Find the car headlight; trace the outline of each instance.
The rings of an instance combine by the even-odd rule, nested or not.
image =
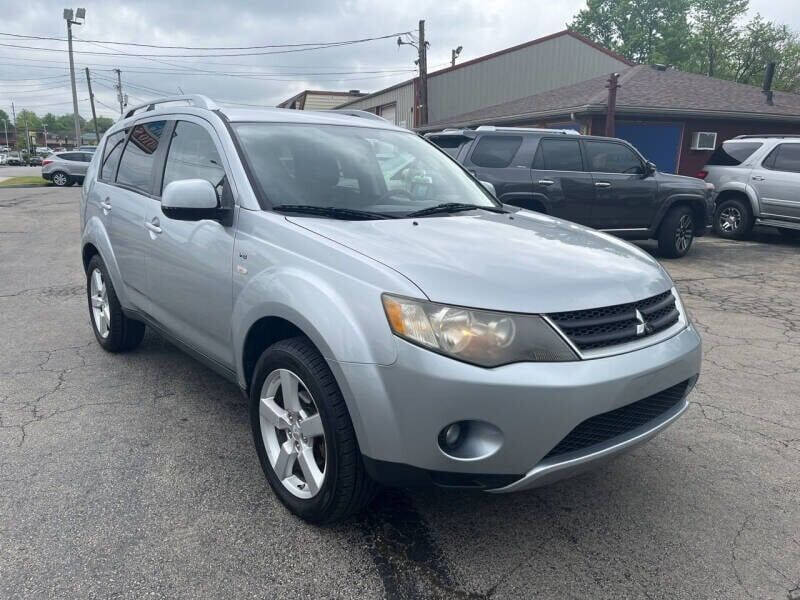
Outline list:
[[[526,315],[478,310],[446,305],[383,294],[382,300],[390,327],[394,334],[415,344],[463,361],[486,367],[493,367],[516,362],[557,362],[578,360],[577,356],[566,342],[541,318],[535,315]]]

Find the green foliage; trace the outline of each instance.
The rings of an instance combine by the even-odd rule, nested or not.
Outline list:
[[[32,111],[23,109],[16,113],[16,125],[20,133],[24,132],[26,127],[31,131],[38,131],[41,127],[41,121],[37,115]]]
[[[114,120],[108,117],[98,116],[97,119],[97,124],[99,133],[102,134],[114,124]],[[94,132],[94,118],[87,123],[86,127],[88,132]]]
[[[4,110],[0,109],[0,121],[5,121],[9,123],[10,123],[10,120],[8,115]]]
[[[800,92],[800,37],[786,26],[766,21],[759,14],[747,23],[741,23],[749,7],[749,0],[586,0],[586,7],[575,15],[570,28],[638,63],[665,63],[683,70],[756,85],[761,83],[766,62],[777,62],[775,89]]]

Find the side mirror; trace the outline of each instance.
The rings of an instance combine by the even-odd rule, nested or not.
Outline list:
[[[655,174],[657,170],[657,168],[656,164],[650,161],[646,161],[645,172],[645,177],[647,177],[651,176]]]
[[[493,184],[489,182],[484,181],[480,181],[480,183],[492,196],[496,198],[497,197],[496,190]]]
[[[161,208],[165,216],[175,220],[194,221],[206,219],[219,220],[226,210],[220,207],[216,191],[212,184],[206,180],[200,179],[189,179],[170,182],[166,187],[162,195]]]

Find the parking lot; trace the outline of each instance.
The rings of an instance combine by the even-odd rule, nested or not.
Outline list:
[[[0,598],[523,598],[800,598],[800,243],[788,243],[767,229],[745,243],[701,238],[686,259],[665,261],[704,340],[705,364],[688,413],[661,436],[597,471],[546,488],[505,496],[437,490],[386,491],[363,517],[331,528],[314,528],[289,515],[269,490],[253,449],[246,404],[238,389],[151,333],[131,355],[111,355],[100,350],[89,327],[79,249],[78,188],[0,189]]]

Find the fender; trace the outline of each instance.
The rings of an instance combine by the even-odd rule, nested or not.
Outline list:
[[[104,225],[98,217],[94,216],[87,221],[82,234],[81,243],[81,252],[89,244],[95,245],[105,265],[120,304],[125,308],[130,308],[131,304],[128,300],[125,287],[122,283],[122,278],[119,267]]]
[[[244,385],[243,349],[247,333],[255,322],[264,317],[279,317],[292,323],[307,335],[328,361],[387,365],[395,362],[397,349],[382,308],[380,295],[382,291],[367,284],[350,280],[341,280],[341,289],[347,289],[347,298],[360,298],[357,304],[346,301],[344,295],[328,282],[308,271],[290,267],[273,267],[258,273],[238,292],[233,309],[232,330],[237,375],[240,385]]]
[[[663,219],[669,210],[678,202],[687,202],[692,206],[696,205],[702,209],[704,216],[706,212],[705,197],[701,195],[684,192],[676,192],[665,199],[659,207],[648,234],[652,237],[656,235]],[[704,223],[704,225],[710,225],[710,223]]]
[[[760,213],[760,208],[757,194],[754,188],[745,182],[735,181],[727,181],[723,186],[714,191],[714,201],[716,205],[719,195],[725,192],[734,191],[742,193],[746,195],[750,202],[753,215],[757,217]]]

